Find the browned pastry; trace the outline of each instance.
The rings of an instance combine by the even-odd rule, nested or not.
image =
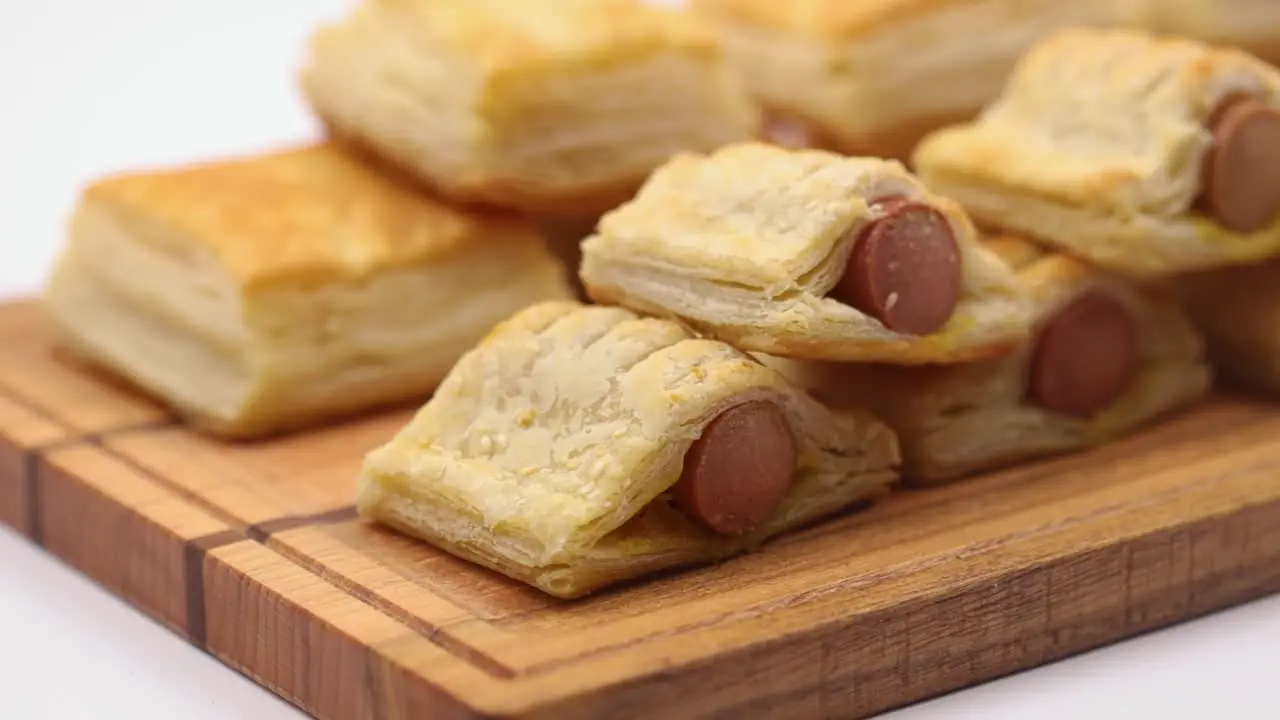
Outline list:
[[[539,213],[599,213],[628,198],[652,169],[677,152],[705,150],[756,135],[761,114],[723,57],[713,34],[688,12],[651,7],[637,0],[363,0],[349,16],[315,35],[301,84],[314,110],[333,131],[378,153],[456,201],[499,205]]]
[[[832,406],[869,407],[899,434],[903,455],[903,479],[916,485],[937,483],[1055,453],[1071,451],[1110,440],[1192,402],[1208,390],[1212,376],[1202,356],[1201,339],[1173,300],[1062,254],[1046,252],[1020,238],[1001,236],[984,241],[1015,269],[1034,307],[1034,332],[1029,342],[1013,353],[997,359],[959,365],[912,367],[801,362],[765,357],[764,361]]]
[[[1038,39],[1065,26],[1122,23],[1128,16],[1125,0],[691,0],[691,6],[717,30],[728,54],[759,101],[770,110],[776,122],[765,138],[792,147],[809,147],[906,160],[919,138],[940,127],[969,119],[996,96],[1019,56]]]
[[[940,130],[923,141],[914,155],[918,174],[931,188],[960,202],[978,223],[1023,234],[1120,273],[1151,278],[1260,260],[1280,253],[1280,72],[1241,51],[1211,47],[1191,40],[1155,36],[1136,31],[1071,29],[1056,34],[1038,44],[1022,59],[1000,98],[975,121]]]
[[[43,302],[64,344],[167,402],[201,429],[229,436],[256,436],[291,429],[383,403],[419,399],[435,387],[456,360],[505,316],[532,302],[570,297],[565,275],[530,224],[514,219],[468,214],[419,194],[328,144],[167,170],[133,173],[96,181],[83,193],[68,237]]]
[[[892,432],[868,414],[827,409],[769,368],[726,343],[700,338],[676,322],[638,315],[620,308],[548,301],[515,314],[459,361],[435,395],[396,436],[366,457],[357,504],[362,515],[560,597],[575,597],[661,569],[708,562],[752,549],[765,540],[883,493],[897,477],[898,448]]]
[[[763,142],[734,144],[704,155],[681,154],[657,170],[634,199],[606,215],[584,244],[580,275],[591,298],[648,313],[678,318],[704,333],[747,350],[797,358],[913,364],[960,362],[999,354],[1020,343],[1026,334],[1026,313],[1017,282],[1006,266],[980,246],[968,217],[955,203],[930,191],[895,160],[850,157],[814,150],[793,151]]]

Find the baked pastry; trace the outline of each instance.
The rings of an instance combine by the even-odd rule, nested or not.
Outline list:
[[[529,225],[515,220],[466,214],[416,194],[325,144],[177,169],[129,174],[100,180],[86,189],[75,212],[68,240],[46,290],[44,306],[66,345],[166,402],[201,429],[227,436],[255,436],[286,430],[378,404],[424,397],[444,376],[455,361],[498,322],[528,303],[570,296],[566,275]]]
[[[879,494],[896,478],[897,446],[893,433],[868,415],[831,412],[769,369],[725,343],[694,337],[676,322],[639,316],[623,309],[548,301],[515,314],[458,363],[434,396],[393,439],[367,456],[358,491],[357,509],[366,517],[560,597],[574,597],[660,569],[712,561],[753,548],[765,539]]]
[[[705,333],[747,350],[797,358],[910,363],[955,362],[993,355],[1017,344],[1026,333],[1026,312],[1012,271],[977,243],[972,226],[959,206],[926,190],[899,162],[874,158],[851,158],[816,150],[795,151],[753,141],[726,147],[707,155],[680,155],[654,173],[635,199],[603,217],[594,235],[584,241],[580,274],[589,295],[598,302],[614,303],[651,314],[677,317]]]
[[[1245,389],[1273,397],[1280,397],[1280,259],[1178,276],[1170,284],[1180,295],[1183,305],[1205,338],[1209,356],[1219,374]]]
[[[976,222],[1028,235],[1113,270],[1145,278],[1266,258],[1280,251],[1280,72],[1237,50],[1215,49],[1195,41],[1157,37],[1131,30],[1070,29],[1042,41],[1023,58],[1001,96],[976,121],[940,130],[921,143],[914,158],[918,174],[931,188],[962,203]]]
[[[867,406],[899,433],[903,456],[903,479],[911,484],[934,484],[1040,457],[1102,443],[1187,405],[1207,392],[1212,376],[1203,358],[1202,341],[1174,300],[1060,253],[1045,252],[1022,239],[1002,235],[986,242],[1015,268],[1034,305],[1034,337],[1013,354],[977,363],[935,367],[857,366],[767,359],[768,363],[833,407]]]
[[[906,160],[917,141],[932,129],[971,118],[998,94],[1010,70],[1025,49],[1049,32],[1065,26],[1119,22],[1121,0],[806,0],[691,0],[693,6],[717,31],[728,54],[754,94],[787,131],[781,142],[791,144],[808,135],[807,145],[858,155],[874,155]],[[810,128],[807,133],[788,125],[797,122]]]
[[[1191,38],[1215,44],[1239,47],[1272,64],[1280,63],[1280,5],[1273,0],[1135,0],[1140,4],[1143,15],[1143,27],[1153,31]]]
[[[363,144],[460,202],[494,204],[535,212],[600,213],[628,198],[652,169],[678,151],[706,149],[756,136],[761,114],[723,57],[713,34],[688,12],[647,6],[639,0],[364,0],[347,18],[316,33],[300,83],[314,110],[335,133]]]

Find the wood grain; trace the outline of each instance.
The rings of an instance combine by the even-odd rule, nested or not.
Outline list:
[[[351,506],[354,479],[364,453],[389,437],[409,415],[392,412],[266,442],[224,444],[172,424],[154,405],[57,357],[29,305],[0,310],[0,518],[188,640],[314,715],[333,718],[502,717],[556,718],[861,717],[1033,666],[1280,590],[1280,409],[1226,395],[1119,443],[934,489],[902,492],[873,507],[783,537],[755,553],[719,565],[651,578],[576,602],[558,601],[425,545],[357,521]]]

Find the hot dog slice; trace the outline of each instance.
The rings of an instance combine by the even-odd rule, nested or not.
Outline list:
[[[742,535],[758,527],[772,515],[792,485],[797,457],[796,444],[787,418],[778,406],[768,401],[750,401],[724,411],[710,422],[685,456],[683,473],[673,489],[676,505],[696,521],[713,531],[725,535]]]
[[[1046,410],[1074,417],[1088,417],[1110,405],[1127,389],[1138,369],[1138,340],[1136,326],[1128,311],[1115,300],[1100,294],[1087,294],[1078,298],[1057,312],[1041,329],[1031,358],[1030,387],[1032,399]]]
[[[1237,233],[1251,233],[1267,228],[1280,214],[1280,110],[1269,107],[1257,99],[1245,96],[1236,96],[1227,99],[1215,112],[1209,123],[1213,138],[1204,166],[1202,185],[1201,206],[1224,228]]]
[[[844,275],[832,293],[833,297],[877,319],[889,330],[907,335],[926,335],[940,330],[952,315],[959,301],[962,289],[961,259],[958,246],[949,224],[941,212],[927,204],[895,198],[875,203],[882,214],[861,229]]]

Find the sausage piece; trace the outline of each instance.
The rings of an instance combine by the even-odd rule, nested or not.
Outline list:
[[[673,489],[675,504],[693,519],[713,531],[723,535],[742,535],[755,529],[771,516],[791,488],[797,457],[797,447],[787,417],[776,404],[766,401],[750,401],[724,411],[710,422],[685,456],[683,473]]]
[[[1138,370],[1139,355],[1137,329],[1131,315],[1119,302],[1101,294],[1088,294],[1078,298],[1057,312],[1041,329],[1031,358],[1030,389],[1032,399],[1043,408],[1067,416],[1088,417],[1107,407],[1124,393]]]
[[[909,335],[925,335],[938,331],[947,323],[959,302],[962,289],[961,259],[956,239],[945,216],[929,204],[891,197],[873,204],[882,214],[861,229],[844,275],[832,292],[833,297],[880,321],[888,330]]]
[[[1224,228],[1237,233],[1253,233],[1269,227],[1280,214],[1280,111],[1254,98],[1243,96],[1233,96],[1224,101],[1214,113],[1209,123],[1213,139],[1205,161],[1200,206]]]

